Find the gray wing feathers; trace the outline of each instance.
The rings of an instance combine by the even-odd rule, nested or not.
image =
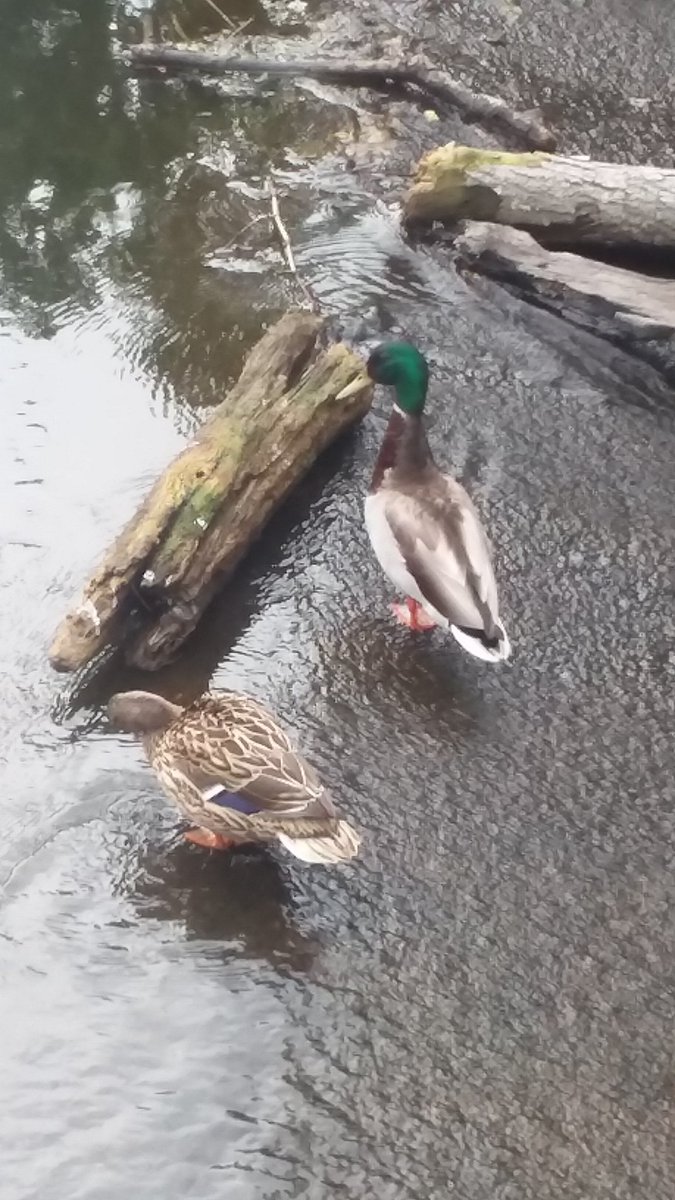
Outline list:
[[[422,595],[435,610],[447,618],[450,623],[471,628],[483,628],[491,635],[498,617],[497,592],[489,544],[476,511],[464,489],[449,477],[441,476],[433,489],[413,495],[392,489],[386,499],[386,517],[403,555],[407,569],[416,581]]]

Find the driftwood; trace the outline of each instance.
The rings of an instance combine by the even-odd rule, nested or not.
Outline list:
[[[579,158],[559,157],[544,153],[522,154],[483,150],[451,144],[431,152],[422,159],[404,204],[404,216],[407,224],[427,224],[435,221],[451,223],[464,218],[525,228],[548,246],[612,246],[626,248],[675,248],[675,169],[595,162]]]
[[[546,250],[527,232],[487,223],[466,222],[454,243],[460,268],[467,268],[497,281],[524,298],[625,349],[651,359],[660,367],[675,365],[675,281],[649,276],[568,253]]]
[[[266,522],[325,447],[366,412],[372,392],[365,374],[363,391],[339,402],[334,397],[364,369],[362,363],[343,343],[320,349],[324,320],[310,313],[289,313],[273,326],[250,353],[238,382],[198,432],[194,441],[169,465],[90,578],[76,607],[62,620],[50,650],[50,662],[56,670],[71,671],[83,667],[108,646],[123,646],[127,662],[152,671],[170,660],[198,622],[210,602],[263,529]]]
[[[219,76],[236,73],[301,77],[345,85],[406,94],[426,106],[459,111],[466,119],[492,127],[506,129],[526,146],[534,149],[553,150],[556,143],[555,136],[543,123],[537,112],[517,113],[500,98],[473,92],[464,85],[433,69],[422,72],[408,67],[379,62],[357,62],[348,64],[318,60],[273,61],[190,50],[163,45],[142,44],[129,49],[129,60],[135,68],[160,68],[172,72],[190,71]]]

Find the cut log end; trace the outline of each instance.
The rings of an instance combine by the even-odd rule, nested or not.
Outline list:
[[[194,441],[164,471],[136,513],[117,538],[85,586],[81,598],[59,625],[49,651],[50,664],[57,671],[77,671],[89,663],[107,646],[122,646],[128,662],[146,669],[157,669],[172,658],[197,624],[208,604],[262,531],[270,517],[324,449],[368,410],[372,392],[370,384],[348,399],[337,400],[338,393],[365,370],[360,359],[342,344],[321,348],[324,321],[311,313],[288,313],[265,334],[249,355],[237,384],[200,429]]]
[[[625,250],[672,250],[675,246],[675,169],[593,161],[579,157],[564,157],[540,152],[515,154],[449,144],[423,157],[404,203],[404,219],[409,226],[439,222],[451,225],[462,219],[491,222],[525,229],[550,248],[603,247]]]
[[[82,602],[78,608],[68,613],[59,626],[49,650],[49,661],[54,670],[63,673],[75,671],[93,659],[105,647],[106,639],[102,634],[100,621],[92,602],[83,597]]]
[[[518,153],[494,149],[483,149],[450,143],[425,154],[418,164],[413,181],[404,199],[404,220],[410,225],[427,224],[437,220],[453,222],[467,216],[477,220],[494,220],[499,208],[499,185],[473,183],[475,177],[482,179],[481,172],[490,171],[497,182],[500,168],[535,168],[552,158],[551,154],[541,151]]]

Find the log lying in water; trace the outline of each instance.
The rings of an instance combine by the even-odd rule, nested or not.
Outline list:
[[[219,76],[236,73],[303,77],[350,86],[402,92],[430,107],[439,106],[459,111],[468,120],[507,130],[526,146],[536,149],[554,150],[556,142],[555,135],[545,126],[538,112],[517,113],[501,98],[473,92],[458,81],[436,70],[419,71],[410,67],[378,61],[356,61],[346,62],[315,60],[262,60],[153,44],[141,44],[128,50],[130,62],[137,68],[161,68],[170,72],[190,71]]]
[[[522,297],[627,350],[652,359],[663,369],[665,364],[675,365],[675,281],[653,277],[572,254],[545,249],[527,232],[482,222],[466,222],[454,242],[460,265],[500,282]]]
[[[449,144],[430,153],[421,160],[404,204],[404,217],[407,224],[453,223],[462,218],[510,225],[530,231],[546,246],[586,247],[602,245],[629,248],[675,248],[675,169],[595,162],[578,158],[565,158],[541,152],[516,154]]]
[[[335,396],[364,369],[361,361],[342,343],[321,350],[320,338],[325,322],[310,313],[289,313],[270,329],[250,353],[238,382],[198,432],[194,441],[168,466],[87,583],[78,605],[64,617],[50,649],[50,662],[56,670],[73,671],[86,665],[107,646],[123,646],[127,662],[144,669],[155,670],[171,659],[271,516],[325,447],[367,411],[372,393],[368,379],[359,394],[337,402]]]

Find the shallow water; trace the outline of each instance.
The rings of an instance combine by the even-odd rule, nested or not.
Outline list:
[[[226,101],[176,84],[128,81],[111,53],[134,17],[130,6],[21,0],[0,15],[9,64],[0,82],[0,382],[3,398],[0,647],[4,838],[0,849],[2,1181],[12,1200],[213,1197],[477,1198],[606,1200],[672,1197],[675,1082],[670,1045],[675,1009],[673,709],[674,405],[649,372],[483,284],[470,287],[437,254],[402,243],[387,207],[369,197],[365,173],[345,174],[328,144],[348,123],[349,96],[331,107],[303,88],[258,86]],[[261,850],[212,857],[185,845],[136,748],[104,727],[99,709],[111,689],[141,681],[124,673],[75,692],[46,665],[49,636],[90,566],[209,404],[221,397],[263,324],[297,299],[268,227],[263,187],[272,166],[301,266],[324,303],[369,345],[385,331],[406,332],[428,351],[434,374],[428,425],[436,455],[470,485],[492,531],[514,660],[498,671],[469,661],[438,635],[414,639],[389,623],[389,589],[373,564],[360,522],[360,498],[388,412],[384,395],[359,430],[324,458],[276,520],[181,661],[145,683],[181,698],[213,684],[247,688],[278,710],[366,834],[363,860],[342,871],[313,870]],[[556,5],[597,56],[605,14],[609,51],[635,30],[628,4]],[[230,8],[236,20],[252,13],[262,34],[284,20],[277,8]],[[512,6],[477,5],[472,37]],[[645,141],[650,120],[639,110],[623,144]],[[656,46],[663,8],[645,4]]]

